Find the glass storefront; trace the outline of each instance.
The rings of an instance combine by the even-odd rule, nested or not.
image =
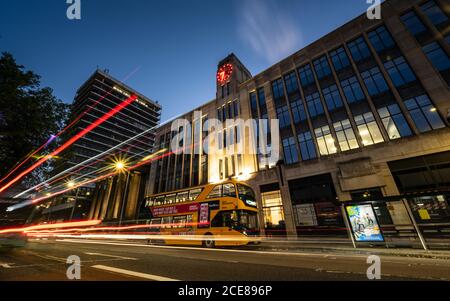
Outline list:
[[[279,190],[275,191],[266,192],[261,194],[262,198],[263,211],[264,215],[264,224],[267,235],[285,235],[286,231],[284,211],[283,208],[281,194]]]
[[[407,199],[409,203],[414,217],[418,224],[450,224],[450,194],[446,195],[422,196]]]
[[[290,192],[298,235],[312,234],[313,235],[346,235],[346,229],[334,185],[330,174],[316,176],[289,181]]]

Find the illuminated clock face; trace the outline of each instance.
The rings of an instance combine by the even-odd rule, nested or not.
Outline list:
[[[217,73],[217,79],[218,83],[222,86],[226,84],[226,83],[231,77],[233,70],[233,65],[229,64],[226,64],[219,68],[219,69]]]

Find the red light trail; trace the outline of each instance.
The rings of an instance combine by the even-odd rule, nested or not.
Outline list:
[[[18,181],[26,175],[35,169],[40,166],[52,157],[57,155],[63,151],[82,137],[97,127],[116,114],[122,110],[127,106],[137,99],[137,95],[133,95],[118,105],[110,111],[98,119],[80,132],[74,136],[50,154],[41,159],[20,174],[12,180],[0,188],[0,192],[2,192]]]
[[[34,151],[33,151],[28,155],[14,167],[11,171],[7,173],[7,175],[0,179],[0,184],[5,180],[17,170],[32,158],[39,152],[47,146],[54,140],[65,132],[84,116],[97,106],[101,101],[111,94],[112,88],[110,91],[106,92],[106,94],[101,97],[90,105],[87,110],[86,110],[79,115],[68,125],[57,134],[56,135],[52,135],[50,139],[44,144]],[[124,81],[128,80],[135,73],[141,68],[139,67],[125,77]]]

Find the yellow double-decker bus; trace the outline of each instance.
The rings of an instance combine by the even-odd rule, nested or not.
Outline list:
[[[168,245],[190,245],[203,246],[207,248],[213,248],[217,246],[240,246],[259,242],[258,210],[254,192],[249,186],[237,181],[231,180],[221,183],[213,184],[160,194],[153,195],[146,198],[146,205],[151,213],[150,228],[158,233],[159,237]]]

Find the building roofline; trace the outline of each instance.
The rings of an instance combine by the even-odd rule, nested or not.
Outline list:
[[[117,79],[108,73],[102,70],[97,68],[91,75],[77,90],[77,95],[80,90],[81,90],[98,74],[99,74],[107,78],[112,81],[116,84],[122,87],[127,90],[131,93],[136,95],[141,99],[151,104],[160,109],[162,108],[161,104],[158,102],[151,99],[139,92],[129,86],[121,81]]]

